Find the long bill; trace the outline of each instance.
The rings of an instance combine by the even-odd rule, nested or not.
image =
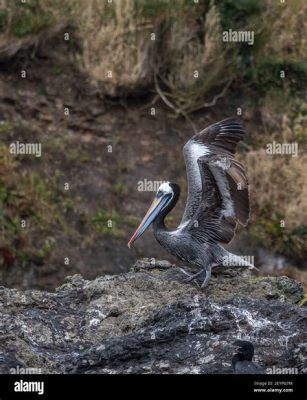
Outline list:
[[[131,248],[132,245],[148,228],[158,215],[169,199],[166,197],[161,197],[159,198],[155,197],[145,216],[144,217],[139,226],[133,235],[128,243],[128,247]]]

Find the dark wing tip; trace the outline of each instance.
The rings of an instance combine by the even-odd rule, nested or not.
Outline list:
[[[240,120],[236,117],[230,117],[217,122],[212,124],[196,134],[197,135],[201,135],[209,132],[213,133],[214,131],[216,132],[222,128],[236,129],[240,129],[243,131],[241,120]]]
[[[208,146],[212,145],[212,149],[218,152],[226,153],[231,154],[235,154],[237,144],[242,140],[246,132],[243,128],[239,119],[235,117],[230,117],[218,122],[213,124],[196,134],[193,138],[197,141],[199,141]]]
[[[222,120],[216,123],[216,125],[230,125],[234,124],[242,126],[241,125],[241,120],[239,118],[235,117],[229,117],[227,118]]]

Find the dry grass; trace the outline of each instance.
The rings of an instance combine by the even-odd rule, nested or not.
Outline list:
[[[303,153],[302,147],[297,158],[290,155],[269,155],[264,150],[252,151],[246,154],[244,163],[247,167],[250,184],[252,207],[252,218],[250,226],[251,232],[254,236],[263,246],[274,250],[278,252],[290,255],[294,254],[298,258],[304,259],[307,253],[307,243],[306,239],[307,233],[307,176],[306,172],[307,160],[307,155]],[[282,226],[281,221],[285,221],[285,227]]]
[[[27,6],[20,6],[9,0],[0,0],[0,25],[5,22],[5,30],[19,36],[35,33],[56,22],[67,20],[75,27],[77,36],[83,50],[79,57],[80,65],[95,82],[100,82],[105,93],[112,96],[134,94],[154,88],[154,74],[158,74],[158,83],[166,98],[172,103],[179,114],[181,110],[186,113],[190,113],[210,104],[211,100],[233,79],[242,83],[242,78],[246,72],[246,64],[241,62],[238,53],[240,46],[222,42],[222,21],[221,11],[223,3],[206,1],[195,3],[184,0],[114,0],[110,3],[106,0],[31,0]],[[242,21],[238,27],[233,20],[226,21],[227,28],[254,29],[257,37],[264,33],[264,42],[250,49],[253,61],[249,68],[257,68],[267,57],[273,62],[302,63],[305,57],[307,30],[307,3],[303,0],[282,3],[265,0],[262,4],[262,15],[252,15]],[[156,40],[151,40],[150,33],[156,33]],[[197,70],[198,77],[193,76]],[[5,14],[2,21],[2,10]]]
[[[111,95],[128,94],[134,94],[141,90],[153,87],[155,73],[158,77],[159,83],[165,92],[165,96],[174,104],[175,108],[186,112],[190,112],[202,107],[205,95],[214,87],[221,87],[226,80],[225,58],[222,46],[220,17],[217,8],[212,4],[203,22],[197,20],[197,6],[192,4],[188,5],[184,0],[179,0],[174,4],[168,1],[153,3],[153,10],[150,14],[146,9],[152,2],[138,2],[131,0],[115,0],[111,3],[94,0],[89,0],[85,4],[80,2],[74,13],[74,20],[78,30],[78,35],[83,47],[83,52],[80,59],[82,65],[93,79],[102,83],[106,93]],[[155,40],[151,40],[151,32],[156,34]],[[112,77],[107,76],[112,70]],[[199,77],[194,76],[196,70]]]
[[[207,12],[205,20],[200,24],[196,18],[191,19],[191,16],[184,16],[173,21],[165,36],[164,47],[159,59],[159,75],[165,87],[165,95],[174,105],[178,112],[189,113],[197,110],[203,107],[207,96],[211,94],[213,90],[221,87],[232,78],[226,66],[225,53],[222,43],[222,31],[220,17],[217,7],[212,4]]]
[[[264,132],[260,132],[254,135],[255,140],[258,146],[265,146],[268,140],[275,140],[279,142],[291,142],[295,141],[301,144],[307,143],[307,101],[301,97],[294,97],[290,95],[289,91],[285,89],[284,91],[276,90],[272,90],[265,95],[259,102],[258,107],[261,120],[263,124]]]
[[[269,38],[263,49],[263,54],[269,55],[284,60],[301,63],[306,59],[307,35],[307,2],[304,0],[286,1],[282,3],[278,1],[273,3],[271,0],[265,0],[266,8],[266,15],[270,24],[268,25],[269,31]]]
[[[245,63],[241,63],[238,52],[239,46],[222,42],[222,26],[220,7],[209,1],[198,5],[183,0],[169,1],[155,1],[115,0],[111,3],[97,0],[75,1],[72,20],[83,48],[83,52],[80,58],[81,65],[95,81],[101,82],[105,92],[110,95],[135,94],[142,90],[148,90],[154,87],[167,104],[171,105],[176,114],[187,114],[207,106],[214,105],[213,97],[222,92],[233,79],[240,83],[250,67],[257,83],[258,76],[255,71],[260,65],[264,70],[264,81],[270,72],[264,63],[269,59],[269,68],[280,63],[302,63],[304,59],[307,28],[306,24],[307,4],[304,0],[282,4],[268,0],[262,4],[262,15],[252,16],[241,24],[240,29],[253,29],[257,37],[264,36],[252,52],[253,61],[249,67]],[[150,33],[156,33],[156,41],[150,40]],[[235,28],[230,20],[228,28]],[[112,77],[107,76],[112,70]],[[275,81],[280,81],[277,75]]]
[[[153,78],[150,72],[150,63],[151,59],[150,50],[154,42],[150,40],[150,32],[153,27],[150,23],[146,25],[144,20],[138,20],[134,2],[130,0],[115,1],[111,3],[94,0],[89,0],[85,3],[80,1],[74,12],[75,23],[78,27],[78,35],[82,44],[83,52],[80,61],[84,68],[94,80],[102,82],[106,92],[112,96],[124,93],[133,93],[145,88],[151,83]],[[108,75],[111,71],[112,77]]]
[[[307,155],[302,153],[295,157],[288,155],[269,155],[263,150],[248,152],[246,159],[246,163],[250,182],[252,182],[251,189],[251,198],[254,202],[253,207],[256,211],[261,213],[264,207],[268,206],[276,211],[276,213],[284,216],[287,228],[293,229],[301,225],[303,215],[307,223],[307,176],[306,171],[307,159]]]

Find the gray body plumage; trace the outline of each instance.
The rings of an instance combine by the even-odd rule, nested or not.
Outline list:
[[[171,231],[156,230],[154,234],[156,239],[162,247],[164,247],[167,251],[181,260],[201,268],[206,268],[212,264],[221,264],[225,256],[229,254],[223,247],[215,243],[201,243],[197,241],[191,240],[189,233],[182,231],[175,234]]]

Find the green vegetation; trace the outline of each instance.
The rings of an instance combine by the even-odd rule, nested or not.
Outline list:
[[[7,10],[3,9],[0,9],[0,33],[5,31],[6,28],[8,24],[8,14]]]
[[[119,214],[114,210],[108,211],[110,210],[106,211],[101,211],[92,217],[91,221],[92,225],[96,232],[116,237],[121,237],[122,233],[119,228],[119,225],[121,221]]]
[[[74,190],[65,191],[63,186],[64,178],[64,172],[55,168],[50,175],[50,163],[65,146],[65,141],[60,137],[55,137],[48,140],[45,144],[44,150],[48,156],[38,160],[32,157],[22,156],[11,157],[8,146],[0,142],[0,239],[2,246],[10,251],[22,266],[26,267],[33,260],[49,260],[57,246],[56,241],[62,235],[73,241],[78,241],[89,245],[104,237],[122,238],[126,236],[126,230],[136,225],[137,219],[130,216],[121,216],[115,208],[107,211],[79,211],[82,200]],[[89,160],[88,154],[81,148],[68,146],[67,151],[61,155],[63,165],[78,165]],[[119,182],[110,187],[115,196],[123,196],[127,189],[125,184]],[[14,128],[15,124],[8,122],[0,124],[1,131],[8,134]],[[39,170],[34,166],[37,161],[41,163]],[[22,220],[26,221],[27,225],[26,230],[22,225]],[[28,167],[24,168],[23,164],[26,159]],[[85,233],[86,240],[82,240],[84,231]]]
[[[2,136],[12,131],[14,124],[12,122],[3,120],[1,121],[0,122],[0,132],[1,136]]]
[[[251,236],[255,243],[277,254],[283,254],[288,257],[304,261],[307,250],[306,241],[307,243],[307,226],[301,225],[294,229],[282,227],[281,222],[282,219],[277,218],[272,220],[272,214],[269,216],[260,218],[254,223],[253,223],[249,229]]]
[[[108,237],[121,238],[125,238],[127,228],[131,228],[135,226],[138,221],[138,219],[132,216],[128,216],[119,214],[115,209],[109,209],[106,211],[100,211],[90,218],[90,223],[95,232],[102,234]]]
[[[16,1],[9,1],[6,7],[0,10],[0,32],[7,32],[17,37],[23,37],[28,35],[37,33],[49,26],[54,22],[51,12],[45,10],[40,4],[39,0],[31,0],[26,2]]]
[[[121,182],[118,182],[112,185],[112,190],[118,197],[123,198],[127,194],[128,190],[128,188],[126,184]]]

